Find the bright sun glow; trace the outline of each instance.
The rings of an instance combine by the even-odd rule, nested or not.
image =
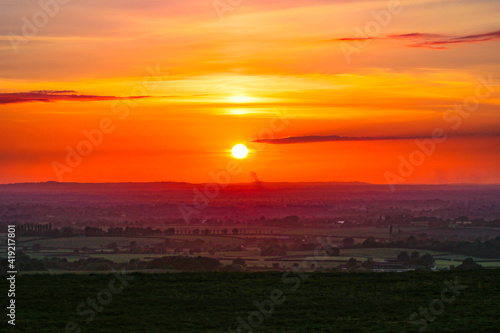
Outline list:
[[[252,98],[247,96],[241,95],[237,95],[229,97],[229,101],[235,103],[247,103],[252,101]]]
[[[248,110],[244,109],[233,109],[229,111],[230,114],[235,115],[244,115],[249,113]]]
[[[246,157],[248,154],[248,150],[246,146],[242,144],[236,144],[232,149],[232,153],[234,157],[238,159],[242,159]]]

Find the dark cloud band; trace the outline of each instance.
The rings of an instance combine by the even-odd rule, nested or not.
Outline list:
[[[36,91],[13,93],[6,93],[0,94],[0,104],[28,103],[29,102],[45,102],[45,103],[61,101],[97,101],[108,100],[123,99],[123,97],[90,95],[80,95],[71,90],[62,90],[58,91],[54,90],[40,90]],[[129,99],[146,98],[151,96],[134,96],[126,98]]]
[[[379,141],[402,140],[408,140],[423,139],[434,138],[431,136],[420,136],[416,135],[400,136],[366,137],[353,137],[332,135],[328,136],[321,136],[311,135],[309,136],[300,136],[271,139],[262,139],[251,141],[256,143],[277,144],[292,144],[309,143],[332,142],[364,141]],[[453,137],[475,137],[479,136],[484,137],[500,137],[500,133],[493,132],[495,133],[480,133],[482,134],[472,133],[454,134]]]

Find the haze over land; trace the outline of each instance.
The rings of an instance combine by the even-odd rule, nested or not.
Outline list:
[[[183,203],[191,207],[197,204],[205,204],[203,208],[197,210],[196,217],[203,218],[232,216],[241,219],[254,219],[262,216],[277,217],[296,215],[309,218],[316,217],[335,219],[344,219],[348,216],[361,223],[365,220],[387,215],[387,210],[400,214],[407,212],[419,212],[423,214],[434,214],[446,218],[454,218],[465,215],[473,218],[496,219],[500,212],[500,185],[397,185],[394,192],[388,185],[376,185],[361,183],[255,183],[220,185],[213,184],[206,193],[206,184],[171,183],[111,183],[97,184],[48,182],[0,185],[0,201],[5,206],[17,204],[15,209],[19,215],[23,210],[46,209],[47,218],[40,212],[37,216],[48,221],[52,217],[61,219],[57,211],[58,207],[93,207],[94,210],[85,210],[83,214],[104,218],[102,214],[94,211],[104,206],[115,206],[127,217],[119,220],[127,220],[133,216],[140,219],[154,218],[161,222],[172,218],[183,218],[179,204]],[[140,207],[149,207],[146,211]]]

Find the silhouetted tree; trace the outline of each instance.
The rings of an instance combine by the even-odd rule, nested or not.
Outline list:
[[[233,260],[232,264],[235,265],[246,266],[246,260],[241,258],[237,258]]]
[[[364,262],[362,263],[362,267],[363,267],[369,270],[373,270],[374,266],[374,262],[373,258],[369,258]]]
[[[354,245],[355,242],[353,238],[347,237],[349,238],[345,238],[342,240],[342,244],[346,247]]]
[[[363,247],[371,248],[372,247],[376,247],[377,245],[377,244],[374,237],[370,237],[366,239],[362,244]]]
[[[346,264],[347,267],[350,268],[357,267],[358,263],[356,259],[354,258],[350,258]]]
[[[435,261],[431,254],[426,254],[419,258],[418,261],[417,261],[419,265],[427,267],[431,267],[433,266]]]
[[[462,262],[463,263],[455,268],[458,269],[463,270],[478,269],[482,269],[483,267],[475,262],[472,258],[467,258]]]
[[[410,260],[410,256],[409,258],[408,252],[404,251],[402,252],[400,252],[397,257],[397,260],[404,263],[408,263]]]

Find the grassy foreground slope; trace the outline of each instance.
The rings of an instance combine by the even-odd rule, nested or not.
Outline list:
[[[66,322],[72,322],[69,332],[175,332],[235,332],[249,332],[249,315],[257,332],[419,332],[495,332],[499,332],[500,294],[500,270],[495,270],[470,271],[390,273],[342,274],[312,273],[301,277],[294,273],[227,273],[136,274],[128,276],[127,285],[119,292],[120,282],[114,282],[115,293],[108,293],[113,276],[107,274],[85,275],[18,275],[16,297],[17,307],[16,328],[8,327],[6,332],[65,332]],[[98,293],[106,305],[98,306],[99,312],[84,304],[78,311],[77,306],[90,298],[96,300]],[[459,287],[455,295],[447,290],[447,280],[452,287],[456,277]],[[420,310],[427,312],[431,320],[426,328]],[[7,289],[6,279],[2,278],[0,284],[2,292]],[[264,315],[257,309],[264,302]],[[274,291],[275,305],[269,306]],[[247,324],[241,324],[239,317]]]

